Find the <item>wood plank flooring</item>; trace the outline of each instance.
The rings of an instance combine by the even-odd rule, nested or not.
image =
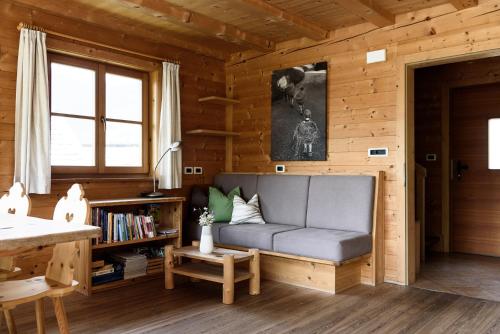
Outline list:
[[[219,285],[203,282],[182,284],[170,291],[164,290],[161,279],[143,284],[99,293],[89,298],[77,294],[65,298],[72,333],[218,333],[398,333],[500,333],[500,303],[388,284],[384,284],[377,287],[359,286],[335,295],[273,282],[263,281],[261,296],[249,296],[247,283],[241,283],[238,287],[233,305],[222,305],[221,300],[221,289]],[[26,305],[13,311],[20,333],[35,333],[34,305]],[[48,333],[57,333],[55,318],[48,300],[46,304]],[[0,332],[5,333],[5,327],[1,327]]]
[[[500,258],[487,256],[464,254],[432,254],[428,261],[422,267],[421,272],[418,276],[416,282],[412,287],[427,289],[435,291],[455,294],[477,298],[500,302]]]

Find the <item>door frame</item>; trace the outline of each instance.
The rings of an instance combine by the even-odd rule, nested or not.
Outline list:
[[[467,45],[454,46],[413,54],[397,56],[396,61],[398,87],[397,92],[397,103],[396,107],[397,113],[397,144],[398,150],[396,158],[397,193],[399,213],[402,223],[398,232],[401,237],[396,249],[404,254],[402,263],[398,263],[399,270],[404,273],[403,284],[408,285],[414,283],[416,278],[415,247],[415,179],[414,110],[414,80],[415,70],[419,68],[500,56],[500,39],[474,43],[474,47]],[[447,186],[443,185],[442,192],[446,192],[448,200],[446,204],[448,208],[446,249],[449,249],[449,177],[447,177]],[[444,164],[442,162],[442,168],[446,168],[449,175],[449,153]],[[448,143],[447,148],[449,152],[449,126],[448,127]],[[443,155],[442,160],[445,160]]]

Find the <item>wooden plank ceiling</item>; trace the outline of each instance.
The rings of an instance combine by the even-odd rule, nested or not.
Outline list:
[[[247,50],[255,50],[266,52],[274,51],[277,43],[304,37],[315,40],[325,39],[336,29],[366,22],[378,27],[394,25],[396,15],[438,5],[448,3],[458,10],[477,5],[477,0],[291,0],[117,0],[67,0],[63,1],[43,0],[13,0],[18,4],[60,16],[88,22],[92,24],[138,36],[154,42],[166,43],[213,57],[226,59],[232,53]]]

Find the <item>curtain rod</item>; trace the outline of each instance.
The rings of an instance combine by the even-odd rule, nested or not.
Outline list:
[[[126,49],[105,44],[65,34],[48,30],[44,28],[38,26],[32,25],[22,22],[20,22],[17,27],[18,32],[19,31],[24,28],[37,31],[40,31],[50,35],[61,37],[66,39],[70,39],[85,43],[94,45],[126,53],[135,55],[146,58],[173,63],[180,65],[180,61],[176,60],[162,58]]]

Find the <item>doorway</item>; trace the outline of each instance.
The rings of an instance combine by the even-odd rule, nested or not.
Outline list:
[[[500,133],[500,112],[500,56],[476,60],[423,68],[415,70],[414,106],[415,124],[414,134],[416,171],[415,204],[416,227],[421,237],[421,256],[416,258],[417,264],[416,287],[500,301],[500,170],[495,169],[496,156],[500,154]]]

